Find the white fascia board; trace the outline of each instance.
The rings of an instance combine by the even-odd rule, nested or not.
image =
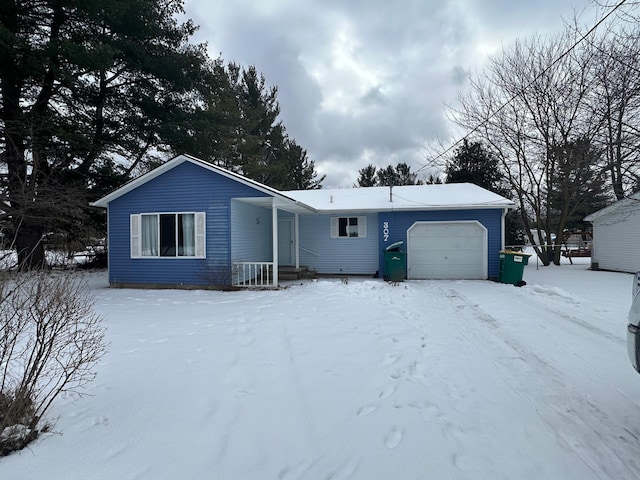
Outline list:
[[[356,213],[367,213],[390,212],[417,211],[470,210],[480,210],[489,209],[508,210],[515,209],[515,204],[511,205],[500,204],[482,205],[475,204],[473,205],[450,205],[428,206],[418,206],[408,207],[406,206],[382,208],[352,208],[330,209],[317,209],[317,213],[328,214],[342,214],[351,212]]]

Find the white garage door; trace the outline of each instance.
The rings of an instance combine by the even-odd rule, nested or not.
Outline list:
[[[407,275],[409,279],[487,279],[487,229],[477,221],[462,221],[460,222],[416,222],[408,229],[407,262]]]

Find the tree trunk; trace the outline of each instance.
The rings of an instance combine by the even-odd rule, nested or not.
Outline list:
[[[43,240],[44,228],[40,225],[23,220],[21,224],[16,226],[17,230],[15,241],[15,245],[18,258],[18,266],[20,270],[27,270],[40,269],[46,267],[46,263]]]

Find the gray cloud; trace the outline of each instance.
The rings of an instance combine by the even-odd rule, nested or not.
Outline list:
[[[282,120],[290,136],[306,149],[320,171],[327,175],[325,187],[351,186],[355,182],[358,170],[369,163],[379,166],[407,162],[415,169],[423,165],[424,146],[446,136],[450,127],[446,119],[445,105],[455,101],[456,93],[471,71],[479,67],[488,55],[519,36],[535,32],[544,33],[560,31],[563,17],[570,18],[573,11],[572,3],[588,4],[590,0],[543,0],[536,2],[456,0],[401,0],[309,1],[281,0],[214,2],[207,0],[187,0],[186,13],[202,27],[195,40],[208,42],[211,54],[246,65],[254,64],[271,85],[277,85]]]

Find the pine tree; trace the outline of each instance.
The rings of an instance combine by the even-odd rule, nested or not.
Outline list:
[[[376,168],[374,164],[370,164],[365,167],[359,170],[359,176],[357,180],[356,187],[371,187],[377,185],[377,177]]]
[[[0,9],[0,109],[0,160],[7,175],[2,175],[3,213],[13,225],[19,262],[23,268],[42,267],[45,263],[42,235],[55,224],[79,213],[89,200],[87,191],[91,173],[99,163],[110,157],[130,160],[129,169],[151,158],[153,151],[161,150],[168,122],[193,106],[193,87],[201,79],[206,57],[204,47],[187,43],[195,28],[191,22],[180,23],[174,18],[182,12],[182,2],[178,0],[154,0],[82,2],[63,1],[45,2],[5,0]]]
[[[398,163],[395,168],[397,176],[397,180],[399,185],[413,185],[421,183],[417,179],[417,174],[412,172],[410,166],[405,163]]]
[[[465,138],[462,145],[456,149],[454,156],[447,166],[445,183],[471,183],[504,196],[507,192],[504,183],[504,179],[500,169],[499,161],[486,149],[482,143],[476,142],[469,143]]]
[[[400,185],[400,176],[396,170],[393,166],[390,165],[385,168],[377,170],[377,186],[391,186]]]
[[[417,180],[417,175],[411,171],[410,166],[405,163],[398,163],[394,168],[391,164],[384,168],[377,169],[372,163],[360,170],[356,185],[360,187],[379,186],[413,185],[422,183]]]
[[[446,183],[471,183],[510,199],[510,193],[506,185],[499,161],[484,146],[481,142],[475,142],[469,143],[465,138],[462,145],[456,149],[454,156],[446,168]],[[524,226],[522,222],[520,211],[513,210],[508,212],[505,218],[505,241],[507,246],[519,246],[524,244]]]
[[[244,68],[235,63],[226,64],[219,58],[211,65],[206,81],[202,85],[202,96],[205,100],[203,105],[184,118],[181,124],[176,126],[171,143],[174,154],[188,153],[204,160],[278,189],[319,189],[325,176],[319,177],[313,161],[309,160],[307,152],[288,136],[284,124],[278,120],[280,109],[277,99],[277,87],[267,87],[266,79],[252,66]]]
[[[443,183],[440,177],[439,176],[435,176],[432,174],[431,173],[425,182],[425,184],[431,185],[432,184],[441,184]]]

